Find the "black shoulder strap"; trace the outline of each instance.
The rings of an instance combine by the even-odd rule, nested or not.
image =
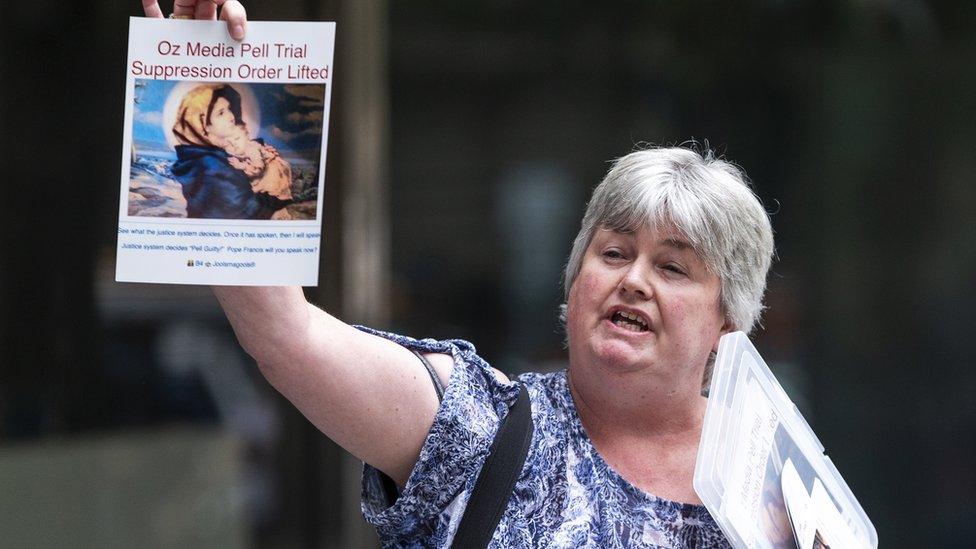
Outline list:
[[[491,445],[488,456],[480,472],[452,543],[453,549],[486,548],[505,510],[527,455],[533,432],[530,403],[526,387],[520,383],[519,395],[501,424]]]

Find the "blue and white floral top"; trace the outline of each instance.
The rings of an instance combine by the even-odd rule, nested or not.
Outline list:
[[[534,432],[529,452],[508,506],[491,541],[490,548],[534,547],[557,548],[706,548],[731,547],[704,506],[672,502],[647,494],[623,479],[605,463],[582,428],[568,386],[564,371],[551,374],[525,374],[520,377],[530,395]],[[452,354],[455,365],[448,387],[406,486],[394,503],[384,487],[383,474],[369,465],[364,465],[362,507],[366,519],[376,527],[383,547],[449,547],[500,421],[518,394],[518,383],[501,384],[470,342],[462,340],[421,340],[360,328],[417,351]]]

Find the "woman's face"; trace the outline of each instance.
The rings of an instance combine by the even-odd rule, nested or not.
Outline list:
[[[717,340],[727,329],[720,303],[720,280],[707,267],[691,246],[680,237],[642,227],[632,234],[602,229],[596,231],[585,253],[580,272],[571,288],[568,300],[567,319],[571,365],[594,365],[617,373],[644,372],[669,376],[696,375],[699,382],[710,352],[717,347]]]
[[[215,102],[212,110],[207,128],[207,132],[214,137],[221,139],[226,139],[234,135],[240,131],[237,125],[236,117],[230,109],[230,103],[226,98],[220,97]]]

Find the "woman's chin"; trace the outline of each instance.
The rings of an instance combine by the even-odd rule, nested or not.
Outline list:
[[[619,371],[624,372],[637,370],[641,368],[642,364],[646,364],[646,359],[642,360],[641,348],[635,345],[631,342],[611,339],[599,342],[595,349],[595,357],[602,367],[612,371]]]

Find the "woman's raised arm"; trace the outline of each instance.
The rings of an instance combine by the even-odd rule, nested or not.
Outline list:
[[[287,398],[321,431],[351,453],[389,475],[402,486],[419,457],[420,449],[433,421],[438,403],[430,378],[420,362],[410,351],[392,342],[357,330],[307,302],[300,287],[215,287],[214,291],[243,347],[257,362],[260,370],[272,385]],[[445,385],[453,367],[452,358],[446,355],[427,355]]]
[[[243,347],[257,362],[261,371],[273,386],[294,404],[317,428],[351,453],[389,475],[402,486],[419,457],[420,449],[433,421],[438,404],[432,383],[424,367],[411,352],[392,342],[357,330],[307,302],[299,287],[215,287],[214,291]],[[216,20],[218,7],[232,37],[241,41],[246,31],[246,11],[236,0],[175,0],[173,13],[177,16]],[[429,355],[430,359],[445,385],[453,366],[452,358],[446,355]],[[157,0],[143,0],[145,15],[152,17],[164,17]]]

